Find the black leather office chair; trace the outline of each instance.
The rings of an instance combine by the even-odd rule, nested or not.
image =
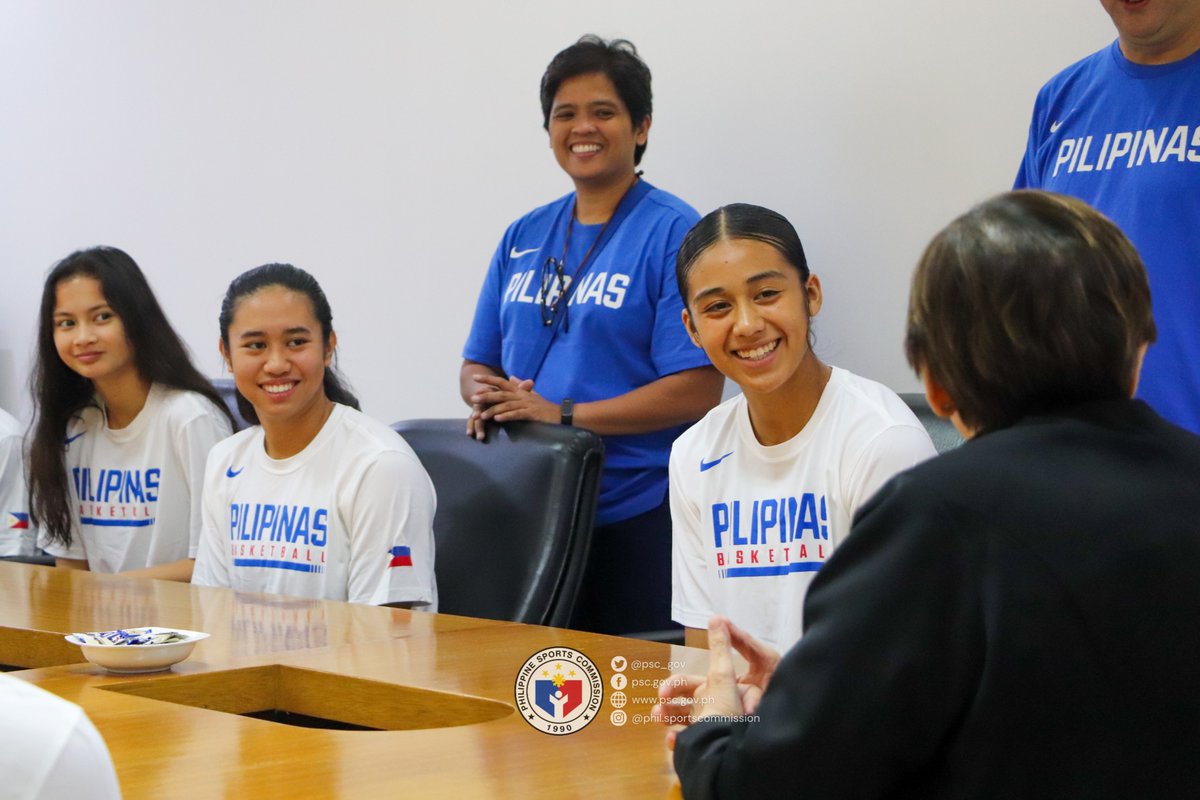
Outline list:
[[[603,454],[603,440],[589,431],[568,426],[526,422],[490,427],[488,441],[481,443],[465,435],[465,419],[426,419],[397,422],[392,426],[414,448],[437,489],[437,508],[434,524],[436,549],[435,564],[440,612],[563,627],[568,624],[587,559],[595,513]]]
[[[939,454],[960,446],[964,440],[951,421],[937,416],[929,406],[924,393],[901,393],[900,396],[914,413],[927,431],[936,449]]]
[[[232,415],[237,425],[236,432],[252,426],[249,422],[243,418],[238,408],[237,401],[237,391],[234,379],[224,378],[218,378],[210,381],[219,394]]]

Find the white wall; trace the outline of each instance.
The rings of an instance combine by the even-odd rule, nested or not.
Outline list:
[[[959,211],[1012,183],[1036,89],[1053,72],[1113,39],[1111,23],[1095,0],[840,0],[833,2],[750,0],[610,0],[594,4],[556,0],[428,2],[324,1],[0,0],[0,405],[28,418],[26,382],[42,276],[50,265],[73,249],[105,242],[128,250],[148,274],[169,315],[209,375],[223,373],[216,351],[218,303],[230,278],[265,261],[290,261],[316,274],[331,299],[344,368],[370,413],[383,420],[464,413],[456,394],[460,354],[484,268],[509,221],[571,188],[548,151],[537,98],[538,80],[551,55],[586,31],[633,39],[654,73],[655,115],[645,167],[647,179],[685,198],[703,213],[722,203],[747,200],[779,209],[796,224],[827,295],[816,333],[822,357],[905,391],[917,388],[899,348],[910,272],[926,240]]]

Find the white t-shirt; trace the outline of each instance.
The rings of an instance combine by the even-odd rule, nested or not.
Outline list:
[[[0,673],[0,799],[57,800],[64,798],[84,798],[99,800],[119,800],[121,795],[111,758],[103,739],[80,707],[17,678]]]
[[[298,454],[278,461],[266,455],[263,429],[259,425],[243,431],[212,450],[205,474],[203,537],[193,576],[194,584],[231,587],[235,589],[374,604],[409,602],[437,611],[432,524],[437,500],[432,482],[412,449],[395,431],[349,407],[337,404],[317,436]]]
[[[22,445],[22,431],[17,420],[0,408],[0,556],[32,555],[35,550],[36,533],[29,518],[29,514]]]
[[[199,537],[202,477],[207,454],[214,444],[230,435],[231,425],[221,410],[203,395],[153,384],[142,409],[128,426],[116,430],[109,428],[102,407],[87,406],[67,425],[66,462],[74,501],[72,542],[69,548],[49,541],[43,531],[39,543],[52,556],[87,560],[92,571],[110,573],[148,567],[195,556]]]
[[[803,601],[810,582],[836,546],[849,534],[854,513],[890,477],[936,454],[927,432],[901,399],[887,387],[835,367],[809,423],[788,442],[763,447],[755,437],[743,394],[721,403],[675,441],[669,462],[673,534],[672,618],[685,626],[704,629],[713,614],[726,616],[748,632],[783,652],[801,638]]]

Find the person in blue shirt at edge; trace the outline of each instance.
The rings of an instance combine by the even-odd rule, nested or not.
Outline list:
[[[1042,189],[1080,197],[1113,220],[1137,247],[1149,275],[1159,339],[1147,352],[1138,395],[1174,423],[1200,434],[1200,204],[1200,0],[1100,0],[1118,30],[1117,41],[1060,72],[1039,91],[1032,116],[1026,151],[1013,187]]]
[[[481,290],[460,373],[460,392],[471,409],[466,433],[484,441],[487,423],[527,420],[579,425],[605,438],[605,461],[592,548],[571,627],[610,634],[670,629],[671,540],[666,468],[672,441],[719,402],[724,381],[678,323],[683,306],[674,281],[674,260],[681,241],[700,216],[689,205],[643,180],[636,169],[646,148],[651,121],[651,75],[631,42],[586,36],[554,56],[540,82],[543,122],[556,159],[576,190],[526,215],[508,227],[494,255]]]

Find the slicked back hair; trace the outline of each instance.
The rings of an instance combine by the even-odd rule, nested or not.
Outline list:
[[[328,348],[332,331],[332,311],[326,296],[315,278],[307,272],[290,264],[270,263],[246,271],[232,281],[222,302],[219,317],[220,334],[226,353],[230,353],[229,330],[238,304],[242,299],[268,287],[277,286],[305,295],[311,303],[314,315],[321,327],[322,343]],[[335,402],[360,410],[359,402],[332,364],[324,369],[323,386],[326,397]],[[253,406],[238,390],[236,399],[239,412],[250,424],[259,424],[259,419]]]

